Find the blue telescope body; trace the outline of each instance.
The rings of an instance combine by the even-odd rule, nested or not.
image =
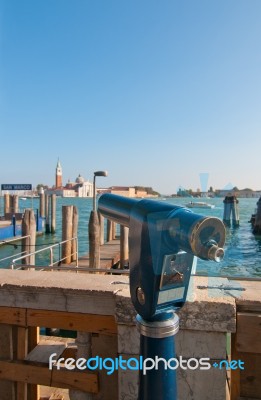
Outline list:
[[[129,228],[129,250],[130,284],[131,299],[137,312],[146,320],[154,320],[161,317],[162,313],[177,310],[182,307],[186,298],[194,255],[206,260],[213,260],[218,262],[223,258],[224,252],[222,248],[225,242],[225,227],[221,220],[215,217],[207,217],[194,213],[185,207],[148,199],[137,200],[105,193],[101,196],[98,202],[98,209],[103,216]]]

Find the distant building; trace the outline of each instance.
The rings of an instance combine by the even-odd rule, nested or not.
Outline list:
[[[97,189],[97,191],[99,194],[104,193],[109,193],[126,197],[136,198],[153,197],[158,197],[158,195],[152,195],[147,193],[147,191],[143,190],[136,190],[135,187],[121,186],[114,186],[104,189]]]
[[[61,188],[62,186],[62,168],[58,157],[57,167],[56,165],[55,181],[55,188]]]
[[[79,174],[75,181],[70,181],[70,178],[64,187],[62,184],[62,168],[59,158],[58,160],[55,172],[55,184],[52,188],[48,188],[44,193],[51,194],[55,194],[62,197],[79,197],[84,198],[89,197],[93,197],[93,183],[88,180],[85,180],[83,176]],[[117,186],[113,186],[108,188],[102,189],[97,188],[97,193],[103,193],[105,192],[127,197],[134,198],[154,197],[158,197],[158,195],[148,194],[148,192],[141,187]]]
[[[55,186],[46,190],[46,194],[55,194],[62,197],[93,197],[93,183],[87,180],[87,181],[79,174],[73,183],[69,180],[65,186],[62,185],[62,169],[60,161],[58,160],[55,173]]]
[[[71,189],[67,189],[67,188],[62,187],[60,188],[50,188],[45,191],[45,193],[50,195],[52,194],[56,194],[57,196],[64,197],[76,197],[76,193],[75,190]]]
[[[74,183],[73,182],[73,187],[78,197],[93,197],[93,183],[87,180],[87,181],[79,174]],[[72,183],[70,182],[69,184],[71,185]]]
[[[114,194],[127,197],[136,197],[135,190],[135,188],[133,187],[115,186],[111,186],[113,187],[108,188],[108,192]]]
[[[259,198],[261,195],[261,191],[256,191],[246,188],[248,189],[238,190],[232,190],[234,189],[228,190],[216,190],[216,195],[219,197],[225,197],[231,195],[231,194],[234,195],[239,198]]]

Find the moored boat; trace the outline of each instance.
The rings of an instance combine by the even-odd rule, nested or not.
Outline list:
[[[204,202],[192,202],[192,201],[188,203],[187,202],[186,207],[191,208],[201,208],[208,209],[216,207],[212,204]]]

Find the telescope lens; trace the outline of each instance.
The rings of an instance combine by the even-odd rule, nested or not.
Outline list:
[[[209,249],[208,255],[208,259],[212,260],[216,262],[219,262],[223,260],[224,254],[224,250],[221,248],[215,245],[212,245]]]
[[[222,261],[224,256],[224,252],[223,248],[225,241],[225,228],[222,222],[218,218],[212,217],[207,217],[195,224],[191,231],[190,243],[194,254],[201,258],[206,259],[212,260],[218,262]]]

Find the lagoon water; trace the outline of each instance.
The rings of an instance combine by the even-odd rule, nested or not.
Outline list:
[[[225,256],[222,262],[218,263],[198,259],[197,266],[197,274],[237,276],[261,278],[261,237],[256,237],[252,234],[250,220],[251,215],[256,209],[257,198],[251,199],[245,198],[239,200],[240,228],[227,228],[227,234],[225,248]],[[88,251],[88,225],[89,215],[92,208],[92,199],[84,198],[57,198],[57,210],[56,233],[52,235],[42,235],[37,238],[37,248],[61,241],[62,215],[62,205],[74,205],[78,208],[79,218],[78,236],[79,246],[79,255],[85,255]],[[194,199],[194,201],[206,201],[216,206],[212,209],[192,209],[192,211],[203,215],[214,216],[223,219],[223,198],[215,198],[213,199]],[[0,258],[16,254],[20,251],[20,246],[18,241],[18,246],[16,250],[13,246],[0,246]],[[39,199],[19,200],[19,205],[20,209],[27,208],[39,208]],[[167,198],[167,202],[183,206],[191,199],[187,198]],[[43,253],[37,257],[37,265],[46,264],[46,254]],[[0,262],[0,268],[8,268],[8,262]],[[3,215],[3,199],[0,199],[0,214]]]

